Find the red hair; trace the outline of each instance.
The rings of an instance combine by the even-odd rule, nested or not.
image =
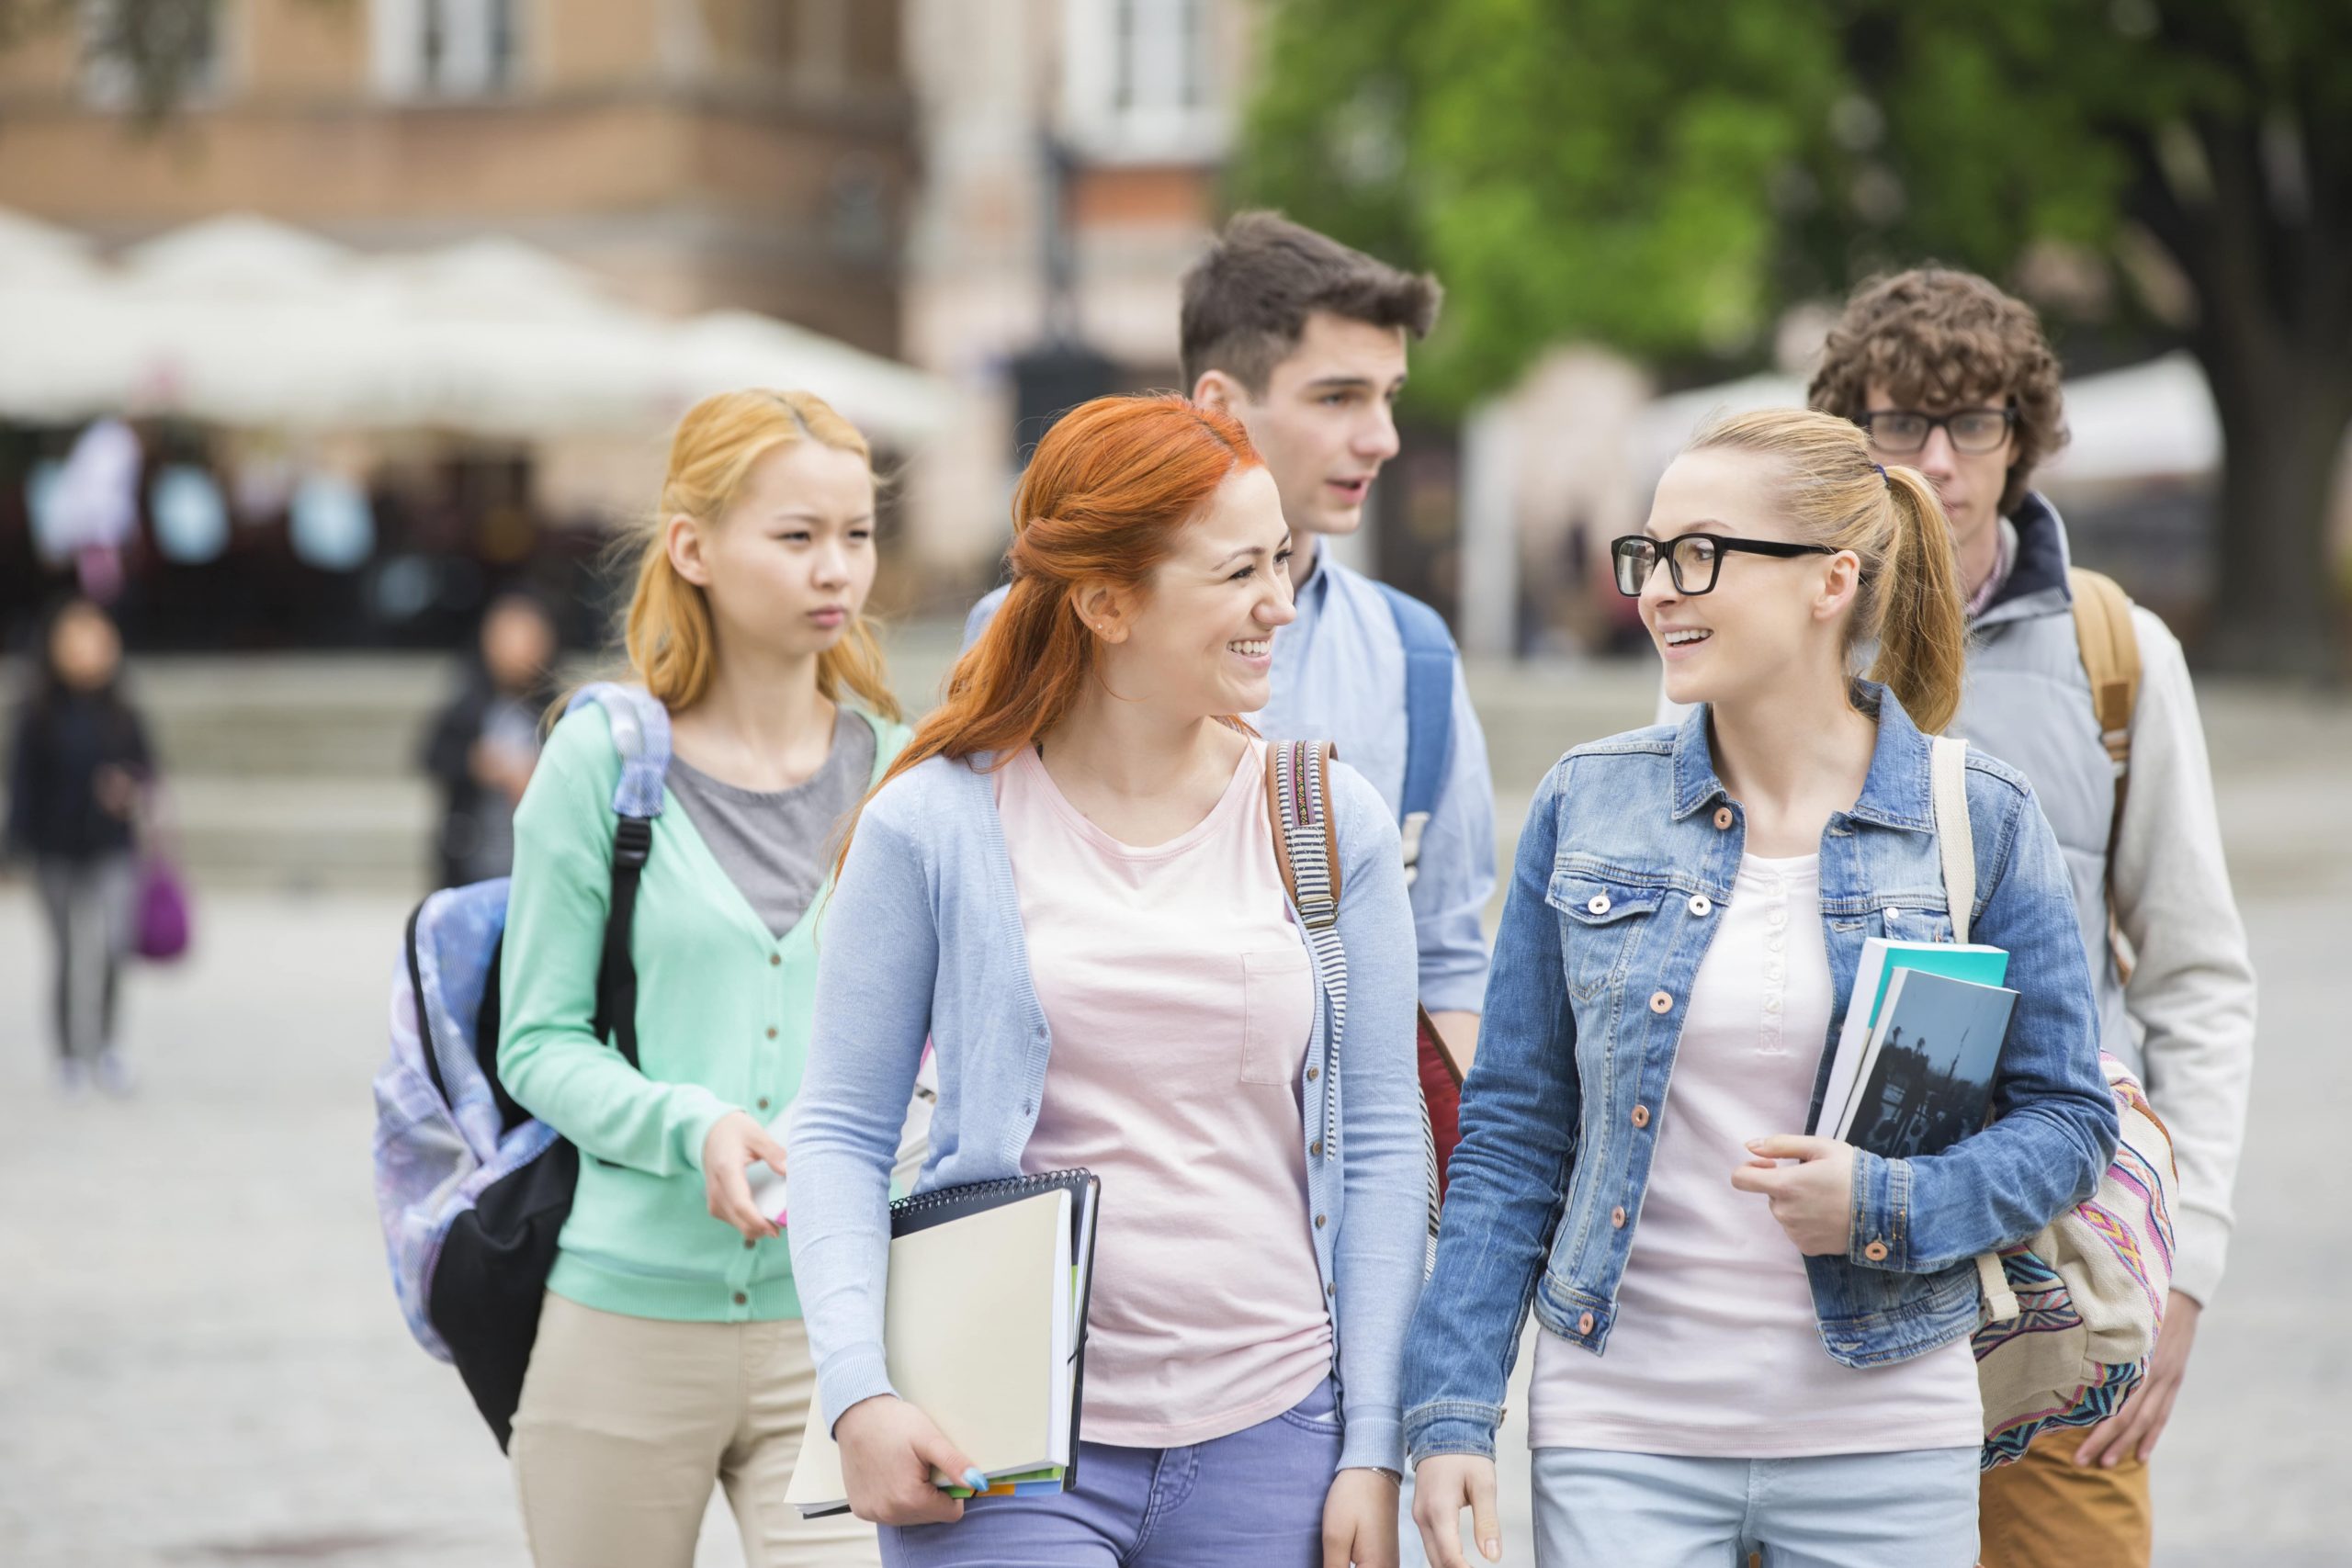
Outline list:
[[[1072,594],[1083,584],[1104,583],[1142,593],[1188,524],[1231,473],[1262,465],[1238,420],[1171,395],[1100,398],[1079,406],[1057,422],[1036,449],[1014,495],[1011,582],[1006,597],[982,635],[952,669],[944,703],[925,718],[876,787],[935,755],[957,759],[990,752],[997,766],[1037,741],[1069,714],[1096,670],[1096,637],[1079,618]],[[850,834],[845,834],[836,868],[846,859]]]

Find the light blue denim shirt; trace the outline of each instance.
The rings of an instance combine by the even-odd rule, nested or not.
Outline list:
[[[1538,790],[1517,850],[1476,1064],[1466,1084],[1436,1265],[1408,1340],[1406,1433],[1414,1461],[1442,1451],[1490,1455],[1521,1326],[1531,1304],[1544,1327],[1596,1354],[1605,1351],[1658,1136],[1674,1111],[1668,1088],[1691,985],[1733,891],[1744,849],[1745,816],[1714,773],[1702,707],[1676,728],[1652,727],[1575,749]],[[2027,784],[2007,765],[1971,751],[1965,778],[1979,888],[1971,938],[2009,952],[2008,984],[2018,992],[1994,1088],[1995,1122],[1939,1155],[1892,1160],[1857,1151],[1849,1253],[1805,1258],[1823,1347],[1837,1361],[1858,1369],[1912,1358],[1973,1331],[1978,1321],[1973,1255],[2020,1240],[2090,1193],[2116,1147],[2118,1120],[2098,1064],[2097,1012],[2064,858]],[[1952,933],[1933,817],[1928,743],[1883,686],[1863,685],[1879,719],[1874,757],[1856,805],[1829,818],[1820,846],[1821,910],[1835,995],[1812,1099],[1816,1111],[1865,939],[1949,941]]]
[[[826,1416],[833,1421],[859,1400],[890,1392],[882,1338],[889,1172],[926,1036],[934,1043],[940,1091],[917,1191],[1016,1175],[1037,1115],[1054,1042],[1034,988],[1017,894],[987,764],[931,758],[891,782],[867,804],[820,928],[813,1038],[786,1139],[790,1253]],[[1297,1082],[1314,1249],[1332,1317],[1344,1430],[1341,1466],[1400,1469],[1399,1370],[1404,1333],[1421,1279],[1426,1218],[1410,960],[1412,936],[1396,828],[1372,787],[1343,765],[1331,777],[1342,884],[1337,919],[1349,967],[1340,1073],[1329,1070],[1330,997],[1317,977],[1318,1007]],[[1121,1195],[1105,1188],[1101,1224],[1121,1224]],[[1322,1137],[1336,1099],[1338,1135]]]
[[[1405,650],[1391,611],[1373,581],[1331,560],[1326,548],[1319,567],[1296,596],[1297,619],[1275,631],[1270,704],[1250,720],[1269,739],[1331,740],[1341,759],[1373,784],[1395,821],[1401,812],[1408,743]],[[1486,741],[1456,659],[1453,675],[1452,743],[1444,776],[1420,842],[1416,874],[1408,888],[1419,961],[1419,1001],[1432,1011],[1477,1011],[1483,1003],[1488,961],[1481,918],[1496,882],[1493,794]],[[994,614],[1006,591],[1000,587],[979,602],[968,615],[963,646],[968,648]]]

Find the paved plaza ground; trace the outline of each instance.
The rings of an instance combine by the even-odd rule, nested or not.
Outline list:
[[[452,1374],[408,1340],[386,1279],[370,1186],[368,1077],[384,1051],[387,987],[407,897],[392,893],[218,892],[200,902],[198,952],[181,967],[134,975],[127,1019],[145,1081],[134,1100],[60,1103],[49,1090],[42,1005],[47,963],[22,876],[0,885],[0,1563],[9,1568],[180,1568],[192,1564],[324,1563],[356,1568],[514,1568],[526,1561],[506,1469]],[[2352,713],[2254,691],[2208,692],[2233,857],[2264,984],[2261,1058],[2231,1277],[2206,1320],[2190,1381],[2157,1466],[2160,1564],[2305,1568],[2352,1562],[2352,1218],[2342,1201],[2341,1127],[2352,1093],[2346,943],[2352,862],[2340,824],[2352,760]],[[1570,674],[1518,672],[1480,681],[1508,832],[1544,760],[1589,724]],[[1506,1432],[1504,1469],[1512,1484],[1510,1562],[1531,1563],[1525,1531],[1523,1439]],[[714,1519],[701,1562],[740,1562],[730,1534]],[[1639,706],[1639,685],[1615,682],[1604,707]]]

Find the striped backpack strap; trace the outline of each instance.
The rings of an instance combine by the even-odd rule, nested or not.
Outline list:
[[[1326,1086],[1321,1156],[1327,1161],[1340,1156],[1342,1046],[1348,999],[1346,953],[1336,922],[1341,879],[1335,822],[1331,807],[1330,766],[1336,751],[1329,742],[1286,741],[1267,744],[1265,785],[1277,859],[1284,886],[1305,931],[1319,978],[1330,1002],[1330,1026],[1325,1062]],[[1435,1140],[1427,1105],[1418,1090],[1424,1156],[1427,1216],[1425,1275],[1433,1265],[1440,1213],[1440,1193]]]

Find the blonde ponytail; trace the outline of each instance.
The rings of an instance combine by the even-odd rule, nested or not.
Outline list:
[[[862,433],[810,392],[753,389],[707,397],[686,412],[673,436],[667,472],[656,513],[636,544],[636,582],[625,621],[625,645],[631,671],[652,695],[674,711],[691,706],[706,694],[716,671],[716,641],[704,590],[682,578],[669,558],[665,536],[668,519],[680,514],[714,523],[729,510],[753,464],[771,452],[808,440],[870,460],[870,449]],[[853,619],[834,645],[818,657],[819,693],[835,703],[849,694],[878,716],[896,720],[903,716],[889,685],[884,658],[870,624],[862,615]]]
[[[1723,419],[1700,431],[1686,450],[1737,450],[1771,457],[1783,466],[1775,501],[1799,539],[1854,553],[1861,561],[1855,606],[1845,631],[1848,659],[1867,644],[1877,649],[1868,675],[1886,686],[1921,731],[1939,733],[1958,711],[1968,633],[1955,548],[1948,521],[1931,484],[1913,468],[1883,468],[1871,459],[1864,431],[1846,420],[1813,411],[1767,410]]]
[[[1961,700],[1967,628],[1955,546],[1946,516],[1930,482],[1916,468],[1892,466],[1884,473],[1896,525],[1879,599],[1880,623],[1871,678],[1888,686],[1921,730],[1939,734],[1951,722]]]

